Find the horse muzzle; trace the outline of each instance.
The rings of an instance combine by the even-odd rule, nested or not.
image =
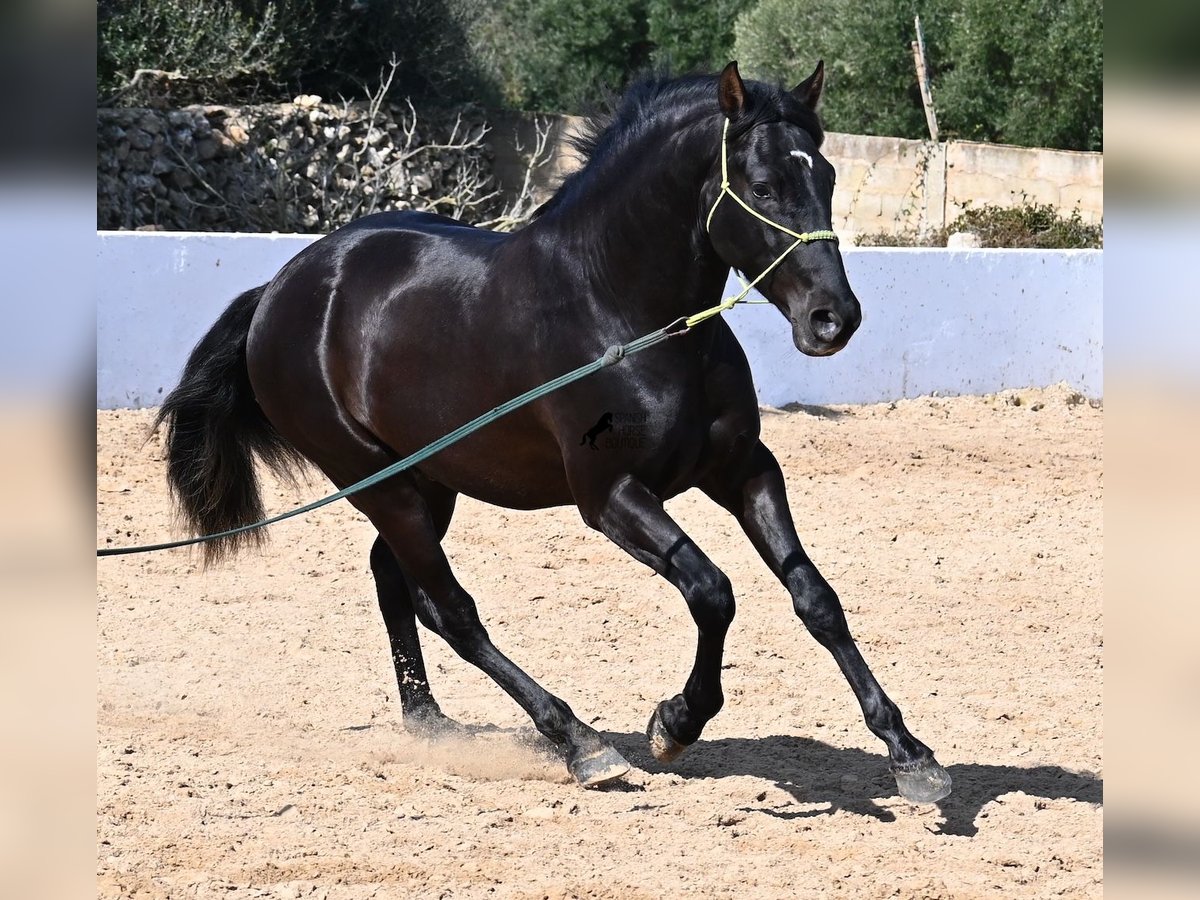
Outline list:
[[[795,317],[789,317],[792,323],[793,342],[798,350],[805,355],[816,357],[830,356],[844,348],[861,323],[861,309],[856,298],[847,303],[819,305],[805,313]]]

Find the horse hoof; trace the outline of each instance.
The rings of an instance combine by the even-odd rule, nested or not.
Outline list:
[[[686,745],[680,743],[668,733],[663,723],[661,716],[662,702],[656,708],[648,724],[646,732],[652,754],[658,762],[669,763],[678,758],[686,750]]]
[[[414,711],[405,715],[403,721],[406,731],[420,739],[432,741],[450,738],[463,738],[471,736],[471,729],[444,714],[435,706]]]
[[[951,778],[947,771],[931,758],[905,770],[893,769],[900,795],[908,802],[926,804],[936,802],[951,794]]]
[[[631,769],[630,765],[613,747],[606,747],[595,754],[573,762],[569,767],[571,773],[580,785],[586,788],[592,788],[622,777]]]

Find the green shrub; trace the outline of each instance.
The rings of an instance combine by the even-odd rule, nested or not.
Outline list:
[[[1039,249],[1100,249],[1103,245],[1103,225],[1090,225],[1084,222],[1077,208],[1065,217],[1052,205],[1027,202],[1015,207],[1003,207],[992,205],[966,208],[945,231],[945,237],[954,232],[967,231],[978,235],[983,247],[1034,248]]]
[[[632,76],[648,62],[651,48],[646,37],[645,0],[502,0],[479,12],[468,32],[478,62],[499,91],[502,101],[513,107],[550,112],[578,112],[604,98],[611,91],[620,91]]]
[[[1102,0],[1018,0],[1000,5],[990,0],[762,0],[738,17],[734,52],[749,74],[790,85],[808,73],[817,57],[827,63],[826,118],[832,130],[920,139],[929,137],[910,47],[915,37],[914,16],[920,13],[941,136],[1068,149],[1096,150],[1102,147]]]
[[[652,58],[655,64],[677,73],[696,71],[718,71],[733,57],[734,28],[738,12],[746,5],[736,0],[648,0],[646,7],[647,39],[653,45]]]
[[[297,93],[317,93],[329,98],[362,96],[364,88],[378,84],[380,73],[395,56],[398,66],[393,84],[394,94],[429,101],[457,101],[485,94],[465,36],[464,23],[478,10],[491,6],[483,0],[187,0],[101,0],[98,9],[98,86],[102,99],[119,93],[121,102],[131,104],[151,101],[227,103],[288,100]],[[175,71],[182,77],[165,82],[151,79],[134,91],[127,88],[137,69]]]
[[[1092,225],[1084,222],[1077,208],[1064,217],[1054,206],[1026,201],[1017,206],[1009,207],[987,204],[976,207],[968,206],[947,228],[923,234],[912,229],[894,233],[860,234],[855,241],[856,246],[875,247],[945,247],[950,235],[959,232],[976,233],[983,248],[1059,249],[1101,249],[1103,245],[1103,224]]]
[[[223,97],[251,91],[258,83],[275,77],[290,55],[275,4],[269,4],[257,15],[249,15],[225,0],[101,0],[98,9],[98,88],[102,98],[128,88],[139,69],[179,72],[181,83],[175,91],[186,100],[202,98],[207,95]]]

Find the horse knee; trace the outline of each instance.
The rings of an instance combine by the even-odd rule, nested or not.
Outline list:
[[[737,610],[731,582],[723,572],[713,565],[699,567],[682,586],[685,599],[694,619],[701,631],[708,633],[725,633],[733,620]]]
[[[822,580],[819,584],[807,586],[793,592],[793,605],[795,611],[811,634],[823,645],[828,645],[837,641],[848,635],[848,628],[843,609],[834,589]]]

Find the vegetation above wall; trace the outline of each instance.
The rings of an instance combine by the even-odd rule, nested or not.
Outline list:
[[[834,131],[918,138],[928,136],[911,54],[914,14],[922,17],[942,137],[1094,151],[1102,147],[1102,0],[1015,0],[1002,5],[985,0],[567,0],[99,0],[99,98],[104,105],[173,105],[287,101],[297,94],[360,97],[377,82],[393,55],[398,63],[392,98],[447,105],[471,101],[526,110],[578,113],[598,104],[646,69],[714,70],[735,57],[752,76],[788,83],[810,71],[817,57],[828,61],[825,117]]]
[[[989,204],[966,208],[948,227],[927,232],[914,229],[857,236],[856,246],[877,247],[946,247],[952,235],[964,234],[974,239],[970,245],[986,248],[1049,249],[1103,249],[1103,225],[1085,223],[1077,209],[1065,216],[1053,206],[1026,201],[1010,207]]]

